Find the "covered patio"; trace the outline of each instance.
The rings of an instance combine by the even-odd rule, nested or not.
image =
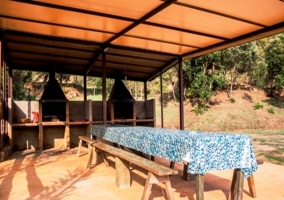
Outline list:
[[[114,167],[106,168],[101,164],[85,172],[86,155],[76,159],[73,153],[77,150],[70,145],[78,135],[71,131],[70,125],[85,125],[82,134],[88,134],[91,126],[95,123],[105,124],[109,122],[107,117],[106,78],[115,78],[117,70],[128,80],[144,82],[144,99],[147,100],[147,82],[161,76],[166,71],[174,66],[179,65],[179,96],[183,96],[183,78],[182,61],[191,58],[247,42],[284,32],[284,4],[282,0],[263,0],[258,2],[242,0],[221,2],[217,0],[196,1],[192,0],[152,0],[142,1],[114,0],[110,1],[90,0],[33,0],[29,1],[21,0],[2,0],[0,4],[0,55],[2,100],[1,115],[1,147],[7,145],[14,146],[15,139],[13,133],[13,128],[18,131],[22,129],[31,129],[38,138],[35,142],[37,148],[43,152],[35,152],[31,149],[23,152],[15,152],[7,162],[1,163],[1,198],[6,199],[22,198],[29,199],[46,199],[50,196],[54,199],[94,198],[94,193],[90,192],[90,187],[103,192],[95,192],[97,199],[106,199],[106,195],[110,195],[108,199],[137,199],[138,191],[142,191],[144,178],[139,178],[145,174],[135,170],[139,174],[133,176],[132,187],[125,190],[119,190],[111,183],[114,178]],[[53,71],[57,73],[80,75],[84,77],[84,105],[92,105],[92,102],[87,102],[87,76],[102,77],[103,86],[102,91],[101,113],[99,121],[94,122],[90,111],[83,114],[88,116],[88,121],[83,123],[72,122],[69,118],[69,104],[66,104],[66,119],[61,123],[43,123],[41,115],[39,123],[31,125],[13,123],[12,73],[13,69],[48,72]],[[261,199],[275,199],[284,198],[283,194],[279,187],[283,182],[279,173],[284,170],[279,166],[266,163],[260,166],[255,176],[255,182],[257,186],[257,196]],[[205,175],[205,199],[220,199],[227,198],[229,194],[232,171],[216,171]],[[60,131],[64,133],[65,150],[49,148],[44,148],[44,126],[61,126]],[[180,176],[171,176],[175,199],[195,199],[194,192],[194,183],[182,181]],[[184,130],[184,111],[182,98],[180,98],[180,129]],[[155,187],[151,199],[163,198],[161,187]],[[250,199],[247,188],[245,183],[245,191],[243,199]],[[267,193],[268,179],[272,181],[269,185],[272,189]],[[182,171],[182,165],[177,165],[176,168]],[[168,162],[159,158],[157,162]],[[163,128],[163,113],[161,119]],[[42,111],[40,104],[38,110]]]

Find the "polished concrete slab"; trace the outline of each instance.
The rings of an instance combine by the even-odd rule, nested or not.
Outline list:
[[[73,148],[69,150],[57,149],[51,149],[40,152],[31,150],[14,152],[7,161],[0,163],[0,200],[21,199],[29,200],[34,199],[59,199],[65,200],[82,199],[86,200],[90,199],[103,200],[109,199],[122,200],[130,199],[132,200],[141,199],[145,182],[146,182],[147,172],[134,166],[131,171],[131,187],[122,189],[117,188],[115,178],[115,171],[114,158],[108,154],[109,165],[111,166],[107,168],[101,159],[98,165],[92,165],[91,169],[86,170],[88,156],[86,155],[87,151],[84,147],[80,157],[76,157],[77,148]],[[262,164],[254,175],[257,197],[256,199],[265,200],[284,200],[284,166],[266,163]],[[212,171],[206,174],[204,178],[204,196],[206,200],[223,200],[228,199],[233,170],[225,170],[223,171]],[[182,164],[176,163],[175,168],[179,170],[179,174],[170,177],[175,200],[192,200],[196,199],[195,188],[195,181],[186,181],[182,179]],[[152,186],[152,190],[149,200],[160,200],[165,199],[165,192],[163,184]],[[248,200],[255,199],[250,196],[247,182],[245,179],[244,186],[243,200]],[[157,161],[169,166],[169,161],[158,158]]]

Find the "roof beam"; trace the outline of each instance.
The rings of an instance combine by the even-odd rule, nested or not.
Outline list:
[[[147,81],[151,81],[157,77],[162,73],[163,73],[175,65],[179,62],[179,58],[175,58],[171,60],[163,66],[161,70],[156,71]]]
[[[140,24],[156,14],[166,8],[178,0],[166,0],[165,2],[148,13],[140,18],[141,19],[137,20],[130,25],[125,28],[110,38],[106,41],[105,41],[103,46],[106,47],[112,42],[119,37],[123,35]],[[101,54],[101,52],[98,52],[94,57],[87,68],[86,73],[87,76],[89,72],[94,64]]]
[[[107,52],[107,55],[122,57],[124,57],[136,59],[142,59],[140,60],[146,59],[150,61],[163,62],[163,63],[166,62],[165,60],[161,59],[154,58],[150,58],[143,56],[137,56],[127,55],[127,56],[122,54],[116,53]]]
[[[145,15],[141,17],[141,18],[134,22],[132,24],[125,28],[121,31],[112,37],[108,39],[105,43],[106,44],[108,44],[112,42],[119,37],[123,35],[140,24],[153,16],[158,13],[172,4],[178,0],[165,0],[165,2],[151,11]]]
[[[134,64],[123,62],[110,61],[106,61],[106,63],[113,64],[122,65],[127,67],[130,66],[141,68],[158,69],[156,68],[158,67],[154,67],[147,65],[140,65]],[[102,60],[97,60],[98,62],[102,62]]]
[[[36,55],[46,57],[56,57],[60,58],[65,57],[63,58],[78,60],[87,61],[88,59],[89,58],[77,57],[72,56],[64,55],[66,56],[53,54],[38,52],[34,51],[30,51],[30,49],[24,50],[18,50],[10,48],[9,51],[9,52],[14,53],[19,53],[32,55]]]
[[[7,30],[3,30],[3,34],[5,38],[5,35],[10,35],[17,36],[19,35],[23,37],[38,38],[46,40],[54,40],[55,37],[56,39],[55,41],[67,43],[71,43],[83,45],[89,46],[92,45],[98,48],[102,43],[92,41],[88,41],[84,40],[76,39],[62,37],[58,37],[43,35],[32,33],[28,33],[19,31]],[[94,52],[92,51],[91,51],[92,53]],[[1,14],[0,16],[1,18]],[[17,40],[16,42],[18,42]]]

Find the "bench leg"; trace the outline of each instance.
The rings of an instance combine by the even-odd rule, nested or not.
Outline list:
[[[129,162],[119,158],[120,157],[116,157],[115,159],[116,175],[116,183],[117,187],[122,188],[129,188],[130,186],[130,164]]]
[[[102,154],[103,160],[107,168],[108,166],[109,168],[109,164],[106,157],[105,152],[102,152]]]
[[[142,197],[142,200],[148,200],[149,198],[151,189],[153,184],[161,182],[165,183],[165,186],[167,198],[168,200],[172,200],[174,199],[171,186],[170,180],[168,175],[162,176],[155,176],[157,175],[150,173],[152,172],[148,172],[148,176],[145,185]]]
[[[80,155],[80,153],[82,142],[82,140],[80,139],[78,144],[77,157],[81,156]]]
[[[94,157],[93,155],[96,164],[98,164],[98,154],[101,153],[103,158],[104,164],[105,162],[106,167],[109,167],[109,164],[106,157],[105,152],[100,150],[96,148],[95,147]]]
[[[256,199],[256,192],[255,187],[253,174],[251,174],[247,179],[250,193],[254,199],[255,197]]]
[[[86,169],[89,169],[92,162],[93,156],[93,146],[89,144],[88,145],[89,152],[89,156],[88,163]]]
[[[229,197],[229,200],[242,200],[243,190],[244,176],[243,172],[239,169],[234,169],[234,173],[233,175],[231,189]]]

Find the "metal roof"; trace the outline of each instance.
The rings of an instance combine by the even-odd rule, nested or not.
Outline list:
[[[38,71],[48,71],[50,66],[56,66],[57,72],[61,73],[96,76],[102,76],[102,53],[106,52],[106,59],[107,77],[113,77],[116,70],[126,71],[128,79],[142,81],[151,80],[162,72],[176,64],[180,58],[186,59],[279,33],[284,32],[284,2],[280,0],[240,0],[236,1],[204,0],[104,0],[0,0],[0,34],[2,34],[3,48],[5,52],[5,61],[14,69],[18,69]]]

